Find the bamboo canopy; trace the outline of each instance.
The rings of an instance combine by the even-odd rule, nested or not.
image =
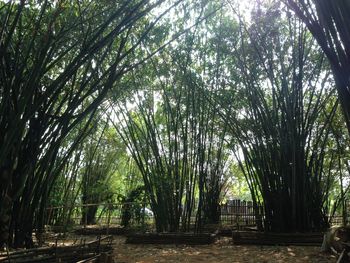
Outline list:
[[[350,134],[350,19],[349,15],[350,11],[350,2],[346,0],[285,0],[286,3],[306,25],[328,58],[333,72],[339,97],[348,130]]]

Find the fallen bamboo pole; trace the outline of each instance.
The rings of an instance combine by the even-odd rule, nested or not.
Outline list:
[[[105,237],[100,237],[96,240],[91,241],[82,243],[77,245],[63,246],[57,246],[57,241],[55,246],[48,247],[44,247],[14,251],[3,253],[0,254],[0,262],[9,263],[12,261],[18,263],[43,262],[49,263],[52,262],[75,262],[98,256],[102,253],[106,253],[112,251],[112,236],[107,236]],[[91,262],[90,260],[85,262]]]

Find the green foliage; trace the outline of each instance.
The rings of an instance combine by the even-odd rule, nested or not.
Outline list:
[[[145,194],[144,190],[145,190],[143,186],[136,188],[132,190],[124,196],[120,195],[119,198],[118,198],[122,205],[121,224],[121,225],[125,227],[129,227],[130,225],[130,221],[133,217],[135,220],[135,222],[139,224],[142,218],[142,209],[144,208],[145,202]]]

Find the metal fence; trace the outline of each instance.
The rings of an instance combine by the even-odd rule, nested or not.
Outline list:
[[[118,203],[104,203],[100,204],[91,204],[68,206],[64,206],[47,208],[46,221],[46,225],[66,226],[71,225],[80,225],[87,226],[89,223],[86,217],[87,213],[86,212],[89,208],[94,207],[96,208],[96,212],[94,220],[94,224],[101,225],[121,225],[123,220],[123,213],[125,214],[127,209],[129,212],[129,225],[138,227],[147,225],[150,227],[154,227],[154,219],[152,211],[147,204],[133,203],[126,203],[122,204]],[[223,226],[231,226],[235,228],[254,227],[259,225],[263,226],[264,214],[264,209],[262,205],[259,205],[254,207],[253,202],[242,200],[230,200],[221,205],[221,214],[219,224]],[[331,225],[337,225],[342,223],[342,217],[337,215],[336,215],[331,218]],[[191,221],[195,222],[195,216]]]
[[[122,204],[118,203],[104,203],[100,204],[89,204],[68,206],[48,207],[46,213],[46,225],[88,225],[87,211],[93,207],[97,210],[93,222],[98,225],[118,225],[122,224],[123,216],[128,209],[129,213],[129,221],[130,225],[138,226],[146,224],[150,225],[154,225],[154,220],[153,213],[147,204],[133,203],[126,203]],[[225,204],[221,204],[221,215],[219,224],[223,225],[246,226],[255,226],[258,220],[255,216],[260,215],[258,218],[262,218],[262,213],[263,209],[259,205],[258,210],[254,209],[252,201],[230,200]],[[195,221],[195,217],[193,217],[193,222]]]
[[[123,213],[127,208],[131,213],[129,224],[137,224],[147,219],[153,218],[153,214],[150,215],[149,210],[144,204],[136,203],[126,203],[122,204],[118,203],[101,203],[99,204],[86,204],[80,205],[66,206],[48,207],[46,210],[46,225],[86,225],[91,223],[88,220],[88,210],[92,208],[96,208],[96,211],[93,222],[98,225],[115,224],[121,224]]]
[[[249,201],[241,200],[229,200],[225,204],[221,205],[221,225],[232,225],[238,227],[244,227],[248,226],[252,227],[258,225],[258,220],[262,220],[263,216],[263,207],[260,205],[254,207],[253,202]]]

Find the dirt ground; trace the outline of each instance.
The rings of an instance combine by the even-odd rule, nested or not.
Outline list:
[[[319,247],[283,246],[237,246],[232,244],[230,238],[222,238],[212,245],[189,246],[183,245],[143,245],[125,244],[125,238],[115,236],[114,241],[115,245],[114,249],[115,259],[116,263],[142,263],[165,262],[198,263],[275,263],[279,263],[283,262],[292,263],[321,263],[336,262],[335,256],[321,253]]]

